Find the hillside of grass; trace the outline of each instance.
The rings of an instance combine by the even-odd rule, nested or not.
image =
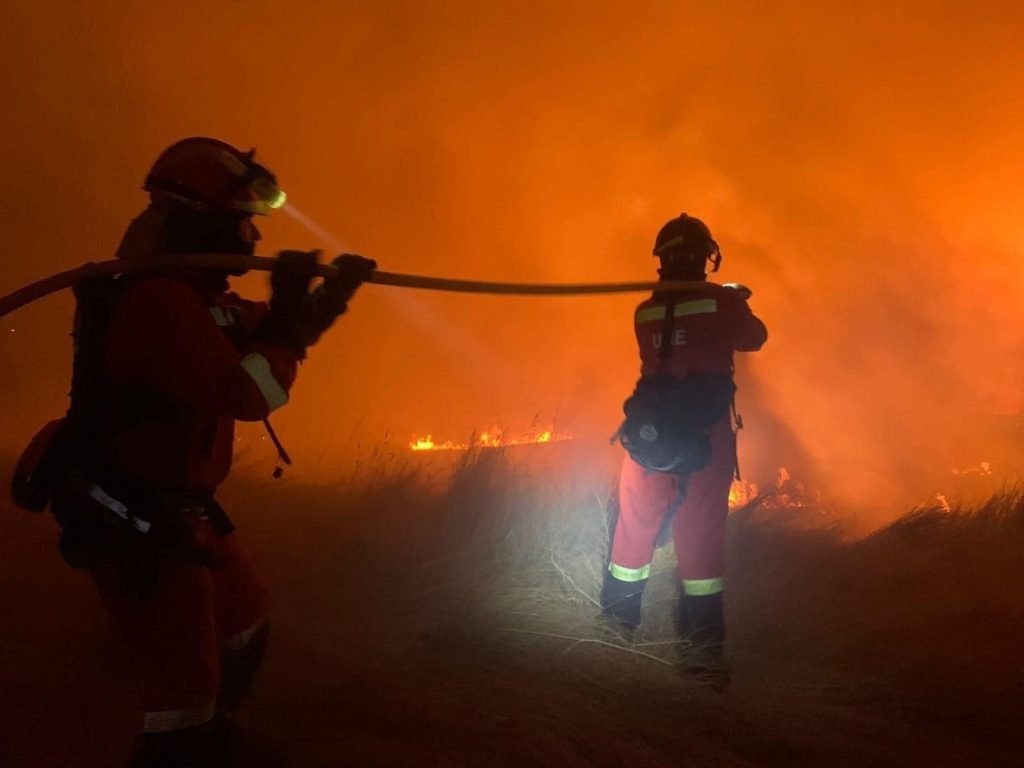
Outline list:
[[[501,450],[466,454],[444,475],[393,462],[377,472],[371,461],[342,482],[322,485],[249,473],[234,478],[222,495],[274,595],[272,649],[244,718],[257,766],[720,766],[1020,766],[1024,746],[1024,496],[1013,489],[972,510],[915,509],[866,537],[850,540],[834,510],[777,507],[760,498],[732,514],[728,534],[727,611],[732,682],[720,692],[683,672],[688,650],[671,632],[676,587],[671,546],[659,550],[646,600],[644,625],[633,637],[622,636],[599,620],[596,605],[615,483],[608,473],[581,465],[513,462]],[[109,767],[122,761],[135,725],[125,655],[104,622],[88,580],[56,559],[54,522],[2,506],[0,518],[0,762],[6,768]]]

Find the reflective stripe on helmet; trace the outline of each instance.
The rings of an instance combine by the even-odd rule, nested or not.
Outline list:
[[[216,712],[216,703],[214,699],[199,706],[165,711],[148,712],[144,713],[143,729],[144,733],[159,733],[182,730],[199,726],[212,720]]]
[[[613,562],[609,564],[609,572],[616,580],[627,582],[637,582],[649,578],[651,569],[650,563],[639,568],[629,568],[618,565]]]
[[[226,168],[236,176],[241,177],[245,175],[249,169],[248,163],[239,157],[236,150],[232,150],[225,149],[220,151],[219,156],[221,161]]]
[[[683,591],[686,595],[699,596],[705,596],[717,594],[724,591],[724,579],[720,577],[716,578],[694,580],[682,579]]]
[[[278,409],[287,403],[289,399],[288,394],[274,376],[268,360],[263,355],[256,353],[250,353],[241,360],[241,365],[254,381],[265,399],[271,411]]]
[[[673,312],[675,317],[679,317],[700,314],[708,314],[717,312],[717,299],[698,299],[675,304]],[[635,318],[636,322],[647,322],[665,319],[666,307],[663,305],[647,308],[637,311]]]
[[[655,248],[654,253],[656,255],[660,255],[669,250],[683,245],[686,241],[682,235],[677,235],[677,236],[667,239]]]

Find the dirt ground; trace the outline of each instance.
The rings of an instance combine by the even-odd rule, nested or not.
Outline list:
[[[971,513],[921,510],[870,536],[852,542],[838,533],[830,516],[808,509],[770,511],[756,502],[731,516],[728,546],[729,687],[718,692],[679,670],[688,650],[673,641],[670,617],[675,588],[670,547],[659,552],[646,601],[644,625],[634,638],[622,638],[597,621],[594,603],[605,544],[609,487],[519,472],[496,454],[464,462],[446,488],[428,486],[413,473],[322,488],[243,475],[232,480],[223,497],[274,593],[272,650],[244,717],[252,766],[665,766],[1024,766],[1024,505],[1019,494],[1002,497]],[[6,768],[108,768],[124,764],[136,723],[126,655],[105,623],[87,577],[61,564],[55,552],[56,525],[4,505],[0,514],[0,764]]]

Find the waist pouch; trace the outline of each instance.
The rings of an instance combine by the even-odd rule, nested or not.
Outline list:
[[[633,460],[648,470],[682,475],[688,475],[706,466],[711,458],[710,428],[728,414],[736,388],[730,376],[718,374],[692,374],[683,379],[663,374],[640,379],[633,393],[624,403],[625,420],[619,430],[618,438]]]
[[[196,533],[201,524],[205,523],[221,538],[234,531],[234,525],[219,503],[208,493],[165,491],[107,473],[86,473],[73,469],[54,491],[50,508],[62,529],[60,551],[65,560],[74,567],[90,567],[99,559],[120,557],[143,550],[155,556],[166,556],[214,566],[217,560],[199,543]]]

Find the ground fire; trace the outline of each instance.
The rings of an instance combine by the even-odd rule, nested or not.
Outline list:
[[[562,442],[573,439],[571,435],[547,430],[534,433],[526,433],[511,435],[500,429],[494,429],[473,434],[468,441],[460,442],[449,440],[442,442],[436,442],[431,434],[421,437],[416,437],[408,444],[411,451],[463,451],[473,448],[479,448],[488,449]]]

